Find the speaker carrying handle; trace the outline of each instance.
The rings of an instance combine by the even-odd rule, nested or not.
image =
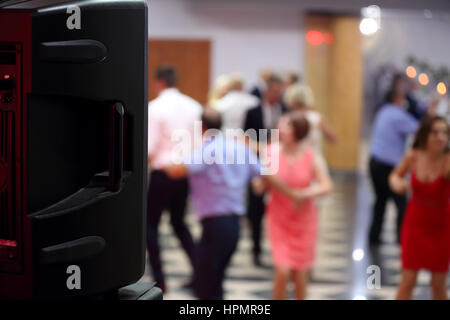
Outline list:
[[[114,192],[120,189],[123,177],[123,146],[124,115],[125,111],[122,103],[116,102],[111,105],[110,110],[110,123],[109,146],[109,177],[107,187],[108,190]]]
[[[109,172],[104,172],[96,174],[87,185],[68,197],[42,210],[30,214],[31,217],[38,219],[47,219],[79,210],[94,203],[100,199],[111,196],[120,191],[124,179],[128,177],[130,173],[123,171],[124,130],[124,117],[125,111],[122,102],[111,103],[109,109],[109,123],[108,160]]]

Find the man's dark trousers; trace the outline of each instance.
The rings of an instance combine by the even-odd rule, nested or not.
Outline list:
[[[184,221],[185,216],[188,192],[189,192],[188,182],[186,178],[180,179],[171,179],[165,172],[158,170],[151,171],[148,195],[147,220],[147,244],[149,256],[149,260],[152,270],[154,279],[159,287],[166,289],[162,267],[158,237],[158,227],[163,210],[168,210],[170,214],[170,222],[174,231],[189,259],[192,266],[194,262],[194,243],[191,234]]]
[[[197,248],[197,256],[195,269],[194,286],[198,298],[204,300],[223,300],[223,289],[222,285],[225,277],[225,271],[237,247],[240,231],[239,220],[239,216],[227,214],[215,217],[206,218],[201,221],[202,227],[202,236]]]
[[[397,210],[396,231],[397,241],[400,242],[400,234],[404,213],[407,203],[406,195],[400,195],[393,192],[390,187],[388,182],[389,176],[394,168],[394,166],[383,162],[373,157],[371,157],[369,165],[370,170],[370,174],[376,197],[372,214],[372,221],[369,233],[369,240],[371,244],[380,244],[380,236],[382,228],[385,212],[387,202],[389,199],[393,199]]]

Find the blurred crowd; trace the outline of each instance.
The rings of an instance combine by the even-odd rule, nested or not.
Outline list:
[[[159,221],[163,212],[168,211],[171,225],[194,270],[191,281],[185,284],[201,299],[224,299],[222,284],[239,239],[241,217],[248,219],[252,240],[252,255],[248,260],[256,267],[265,267],[261,260],[261,245],[264,234],[270,242],[274,267],[273,294],[274,299],[284,299],[289,281],[293,281],[296,299],[306,299],[310,271],[314,265],[318,228],[318,199],[334,189],[328,168],[321,151],[323,142],[339,145],[339,139],[333,127],[315,107],[314,94],[297,73],[280,74],[268,69],[262,70],[259,81],[248,92],[241,74],[222,75],[216,81],[208,97],[208,105],[203,106],[177,89],[177,71],[172,65],[160,65],[154,75],[158,97],[149,103],[149,137],[148,245],[149,259],[154,279],[163,290],[167,291],[158,238]],[[402,249],[402,278],[396,298],[403,299],[410,298],[415,285],[418,270],[425,269],[432,272],[431,286],[434,299],[446,299],[446,279],[450,258],[450,187],[449,124],[447,118],[437,115],[438,99],[426,105],[415,96],[414,87],[407,78],[400,74],[394,77],[375,115],[371,142],[369,170],[376,199],[371,213],[372,221],[368,236],[369,243],[376,247],[381,243],[380,236],[387,201],[394,200],[397,210],[397,237]],[[188,196],[193,205],[195,214],[202,225],[202,235],[196,243],[185,221]],[[254,130],[257,135],[242,139],[227,135],[228,129]],[[173,152],[180,149],[190,151],[183,161],[174,163]],[[267,161],[278,164],[277,169],[270,174],[263,174]],[[244,154],[246,162],[226,161],[229,155]],[[180,129],[191,139],[176,140],[173,134]],[[270,133],[276,131],[278,139],[274,141],[262,136],[265,129]],[[205,153],[223,161],[205,162]],[[201,132],[196,131],[195,122],[201,119]],[[263,232],[264,218],[267,226],[267,233]],[[203,142],[199,146],[192,142],[197,139]]]

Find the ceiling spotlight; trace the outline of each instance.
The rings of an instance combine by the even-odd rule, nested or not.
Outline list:
[[[362,34],[367,35],[371,35],[377,32],[380,28],[380,22],[381,12],[380,7],[379,7],[375,5],[370,5],[372,6],[365,7],[361,9],[362,21],[361,19],[360,26],[360,30]]]
[[[378,24],[375,19],[371,18],[363,18],[360,23],[360,30],[362,34],[367,35],[371,35],[377,32],[378,30]]]

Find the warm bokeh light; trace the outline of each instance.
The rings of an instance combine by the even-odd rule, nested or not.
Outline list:
[[[424,86],[428,85],[429,81],[429,80],[428,76],[424,73],[422,73],[420,74],[418,79],[420,84]]]
[[[314,30],[310,30],[312,31],[307,32],[306,37],[307,42],[312,45],[320,45],[324,41],[324,37],[322,33],[320,31]]]
[[[445,95],[447,93],[447,89],[445,84],[443,82],[439,82],[437,85],[437,89],[436,87],[438,93],[442,95]]]
[[[406,69],[406,74],[409,78],[413,78],[416,77],[417,73],[415,68],[412,66],[408,66]]]

